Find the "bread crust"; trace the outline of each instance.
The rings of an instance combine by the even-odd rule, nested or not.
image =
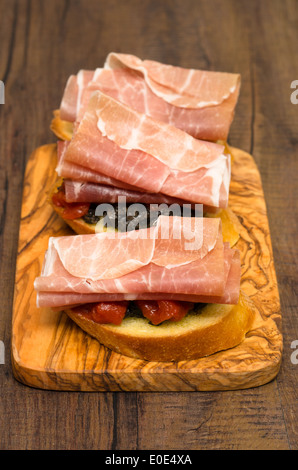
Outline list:
[[[51,201],[51,205],[52,205],[54,209],[67,225],[77,234],[94,234],[96,225],[86,223],[82,218],[74,219],[64,219],[63,216],[63,208],[62,208],[55,206]]]
[[[220,351],[235,347],[243,341],[252,324],[255,312],[255,306],[247,296],[241,292],[239,301],[237,305],[230,305],[208,304],[199,314],[190,313],[183,319],[178,322],[172,322],[168,321],[158,326],[151,325],[146,318],[125,318],[121,325],[99,324],[84,316],[76,310],[68,309],[64,311],[79,327],[102,344],[116,352],[133,358],[151,361],[165,362],[190,360],[208,356]]]

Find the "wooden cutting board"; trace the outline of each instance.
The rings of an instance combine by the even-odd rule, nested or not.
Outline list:
[[[271,242],[264,198],[260,176],[252,156],[238,149],[232,149],[234,158],[230,191],[230,207],[238,216],[241,224],[239,241],[236,246],[241,251],[242,263],[242,276],[241,289],[253,300],[255,307],[255,319],[251,330],[244,341],[236,347],[202,359],[175,363],[148,362],[129,358],[108,350],[81,330],[63,313],[36,307],[36,294],[33,287],[34,280],[40,273],[49,237],[70,234],[70,230],[51,208],[47,201],[47,194],[55,181],[56,144],[49,144],[35,150],[28,161],[25,175],[16,270],[12,333],[12,363],[14,376],[19,381],[30,386],[49,390],[118,391],[206,391],[242,389],[262,385],[274,379],[280,368],[282,351],[281,318],[279,296],[273,259]]]

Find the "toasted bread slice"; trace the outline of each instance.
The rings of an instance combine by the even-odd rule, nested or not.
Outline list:
[[[57,213],[69,226],[76,234],[94,234],[95,230],[96,224],[90,224],[85,222],[83,218],[71,219],[64,219],[63,216],[63,208],[55,205],[51,202],[52,205],[54,209]]]
[[[181,320],[177,322],[166,321],[157,326],[152,325],[145,317],[125,317],[121,325],[103,324],[97,323],[83,315],[77,310],[68,309],[64,311],[79,327],[106,347],[126,356],[144,360],[165,362],[190,360],[208,356],[220,351],[235,347],[244,340],[246,333],[250,330],[254,317],[255,307],[249,298],[242,291],[237,305],[208,304],[199,312],[190,312]]]
[[[237,216],[229,207],[225,209],[221,209],[216,213],[205,213],[205,217],[215,218],[220,218],[222,222],[223,238],[223,242],[229,242],[232,248],[238,241],[240,237],[241,224]]]
[[[60,111],[58,110],[54,110],[53,112],[53,116],[54,116],[51,122],[50,128],[54,134],[58,137],[58,139],[65,141],[69,141],[72,139],[73,133],[73,123],[66,121],[61,120],[60,115]]]

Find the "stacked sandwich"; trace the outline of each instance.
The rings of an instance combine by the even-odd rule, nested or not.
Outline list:
[[[227,209],[231,170],[231,157],[226,142],[239,92],[240,75],[184,69],[141,59],[131,55],[110,53],[103,68],[92,71],[82,71],[68,79],[60,107],[52,123],[52,128],[58,136],[57,184],[49,197],[53,207],[78,235],[50,239],[41,275],[35,281],[38,306],[63,309],[82,328],[106,346],[120,353],[147,360],[168,361],[186,360],[204,356],[234,346],[242,341],[251,324],[251,313],[249,305],[240,291],[241,268],[239,250],[231,248],[236,239],[227,241],[223,234],[222,211]],[[210,212],[216,217],[198,217]]]
[[[52,206],[77,233],[95,233],[107,224],[99,224],[103,214],[95,214],[97,204],[109,204],[114,205],[125,198],[126,204],[139,203],[146,205],[177,204],[203,204],[204,213],[216,213],[228,220],[236,220],[227,208],[230,177],[231,157],[226,142],[239,92],[240,77],[236,74],[190,70],[149,61],[143,61],[131,55],[110,53],[107,58],[104,67],[93,71],[82,70],[76,75],[70,77],[66,85],[59,110],[55,112],[55,117],[52,122],[52,129],[60,138],[58,145],[58,161],[57,172],[60,177],[51,197]],[[111,221],[112,228],[123,229],[117,206],[112,212],[116,213],[116,219]]]

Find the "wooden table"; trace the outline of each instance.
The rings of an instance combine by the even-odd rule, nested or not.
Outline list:
[[[0,449],[97,449],[108,450],[181,449],[298,449],[297,409],[298,333],[295,288],[297,280],[297,210],[298,105],[291,102],[291,83],[298,78],[298,13],[296,0],[252,0],[248,2],[236,0],[108,0],[51,0],[0,0],[0,78],[5,84],[5,104],[0,106],[0,218],[1,294],[0,339],[5,348],[5,364],[0,364]],[[222,392],[115,393],[55,392],[34,389],[21,384],[13,378],[10,356],[11,318],[23,176],[26,162],[31,152],[38,146],[56,141],[49,128],[52,110],[59,106],[62,92],[68,76],[82,68],[100,67],[109,51],[129,52],[144,58],[150,58],[180,66],[242,73],[242,89],[229,140],[230,144],[253,154],[261,173],[268,211],[282,309],[284,346],[282,366],[276,379],[264,386],[240,391]]]

